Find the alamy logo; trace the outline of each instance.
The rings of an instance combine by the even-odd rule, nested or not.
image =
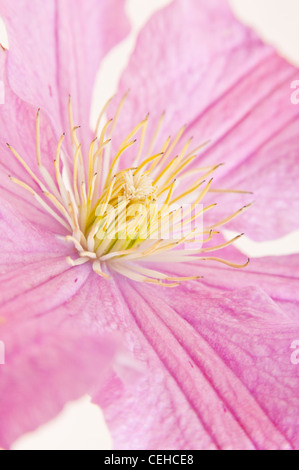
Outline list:
[[[295,340],[291,345],[291,349],[294,349],[294,351],[291,356],[291,363],[294,365],[298,365],[299,363],[299,340]]]
[[[5,346],[3,342],[1,340],[0,343],[0,365],[4,365],[5,363]]]
[[[172,204],[170,213],[168,204],[161,204],[156,202],[148,204],[139,203],[131,204],[128,209],[123,210],[123,199],[119,197],[117,208],[109,204],[99,204],[96,209],[95,215],[99,217],[105,217],[105,223],[98,227],[98,231],[96,237],[100,240],[117,240],[138,239],[145,240],[149,239],[154,240],[168,240],[179,241],[184,238],[202,243],[203,229],[203,220],[204,206],[201,204]]]
[[[299,80],[296,80],[291,83],[291,89],[292,89],[296,90],[291,94],[291,103],[295,105],[298,105],[299,103]]]

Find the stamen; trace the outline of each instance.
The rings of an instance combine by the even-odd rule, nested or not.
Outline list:
[[[249,257],[247,261],[245,264],[236,264],[220,258],[214,257],[211,257],[207,258],[200,258],[200,260],[205,261],[214,261],[219,262],[233,268],[240,269],[242,269],[248,266],[250,262],[250,261]]]
[[[255,193],[248,191],[237,190],[231,189],[215,189],[215,188],[210,190],[211,193],[226,193],[243,194],[248,194],[252,195]]]
[[[241,234],[226,242],[212,247],[206,248],[196,251],[189,251],[188,254],[195,254],[200,253],[211,252],[219,250],[231,245],[243,236],[245,235],[243,234]]]
[[[124,146],[122,146],[116,155],[113,160],[106,180],[106,184],[108,184],[112,174],[113,174],[113,170],[122,154],[130,147],[135,144],[136,140],[126,143]]]
[[[223,219],[219,222],[211,226],[210,228],[213,229],[224,225],[235,218],[243,212],[253,205],[253,202],[249,204],[244,206],[231,215]]]
[[[79,206],[80,200],[80,198],[78,188],[78,170],[79,154],[81,151],[81,144],[79,144],[79,145],[76,149],[74,157],[73,177],[73,187],[76,201]]]
[[[147,152],[147,156],[151,155],[151,153],[153,149],[159,135],[160,131],[162,127],[165,116],[165,112],[163,112],[159,120],[155,130],[151,141],[148,148]]]
[[[75,246],[79,253],[83,252],[83,248],[79,242],[75,237],[71,236],[68,236],[64,239],[68,242],[73,242]]]
[[[95,137],[98,137],[98,135],[100,127],[101,122],[104,117],[104,116],[106,112],[109,107],[109,106],[114,98],[115,97],[111,97],[106,103],[100,113],[97,120],[95,132]],[[111,121],[111,120],[107,122],[107,125],[109,125]]]
[[[79,266],[85,264],[90,261],[90,259],[86,257],[87,258],[78,258],[75,260],[69,257],[67,257],[66,260],[70,266],[75,267],[75,266]]]
[[[26,163],[13,147],[9,144],[8,143],[6,144],[15,157],[24,168],[27,172],[37,184],[38,184],[42,191],[46,190],[46,189],[45,185],[41,182],[39,178],[37,178],[37,177]]]
[[[170,156],[172,151],[174,150],[176,146],[180,141],[187,127],[187,125],[184,125],[179,131],[172,142],[170,146],[165,153],[163,158],[160,163],[160,167],[161,166],[166,162],[168,157]]]
[[[109,138],[111,138],[113,134],[113,132],[116,126],[118,119],[119,118],[124,105],[128,95],[130,92],[130,90],[127,90],[127,91],[121,100],[118,107],[115,115],[113,121],[109,135]]]
[[[54,164],[56,179],[60,192],[64,201],[68,200],[67,199],[67,193],[62,177],[60,170],[60,156],[62,144],[65,136],[63,133],[58,143],[56,153],[56,157],[54,161]]]
[[[198,280],[200,276],[175,277],[140,264],[139,262],[156,263],[190,263],[204,261],[215,261],[234,268],[243,268],[249,264],[239,265],[219,257],[202,257],[202,254],[220,250],[232,244],[244,234],[239,235],[228,241],[205,249],[204,245],[220,233],[214,229],[227,223],[247,209],[251,204],[245,206],[210,227],[203,227],[198,219],[214,208],[217,204],[201,205],[207,193],[224,193],[251,194],[246,192],[233,189],[213,189],[213,178],[207,179],[223,164],[187,170],[196,159],[199,151],[209,143],[208,141],[189,152],[192,138],[180,145],[187,126],[182,127],[172,140],[169,136],[158,153],[152,154],[158,140],[165,114],[160,117],[146,150],[145,146],[149,115],[134,127],[121,144],[115,155],[110,159],[112,137],[125,102],[127,94],[121,99],[114,117],[103,124],[111,99],[106,103],[98,117],[94,138],[89,147],[88,154],[84,156],[76,132],[79,127],[74,125],[74,121],[71,96],[68,105],[70,134],[73,145],[73,163],[70,169],[62,149],[65,133],[59,138],[54,162],[55,182],[42,163],[40,127],[40,109],[36,117],[36,155],[39,178],[13,147],[7,144],[14,156],[41,190],[41,195],[25,182],[13,177],[11,181],[28,191],[49,214],[66,229],[64,240],[73,244],[75,256],[66,258],[71,267],[89,263],[96,274],[108,280],[105,267],[138,282],[143,282],[166,287],[177,287],[181,282]],[[130,147],[135,154],[133,167],[118,171],[119,161]],[[192,181],[187,188],[181,184],[188,178]],[[181,149],[176,157],[173,153],[179,145]],[[199,243],[203,247],[193,250]],[[182,209],[188,203],[187,210]]]
[[[24,189],[32,194],[40,205],[53,217],[64,227],[65,227],[68,231],[70,227],[65,221],[65,220],[55,213],[45,202],[30,186],[14,177],[10,177],[11,181],[19,186],[24,188]]]
[[[110,278],[110,276],[103,272],[101,266],[101,264],[98,260],[93,262],[93,270],[99,275],[104,278],[109,280]]]

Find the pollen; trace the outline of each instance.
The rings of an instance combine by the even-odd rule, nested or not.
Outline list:
[[[126,96],[123,97],[112,120],[104,120],[110,104],[110,99],[99,115],[94,138],[89,147],[88,155],[84,155],[77,134],[78,127],[74,125],[71,97],[68,104],[70,132],[73,149],[71,164],[64,145],[65,133],[59,140],[53,161],[55,178],[53,178],[43,165],[40,142],[40,110],[36,114],[36,168],[30,168],[18,152],[8,144],[12,153],[37,185],[30,185],[14,177],[10,177],[13,182],[31,193],[38,202],[65,230],[64,242],[73,244],[74,256],[66,258],[71,267],[89,263],[99,276],[109,279],[112,273],[116,272],[135,281],[174,287],[184,281],[198,279],[198,276],[172,277],[153,268],[154,263],[164,264],[167,269],[168,263],[198,263],[202,261],[217,261],[236,268],[246,267],[249,261],[242,265],[237,265],[219,257],[207,256],[207,253],[222,249],[237,240],[242,234],[227,242],[205,247],[219,232],[215,229],[225,224],[246,210],[250,205],[245,206],[213,225],[205,227],[203,223],[203,215],[214,208],[216,204],[204,205],[204,197],[210,192],[243,192],[235,190],[218,189],[213,187],[213,175],[222,165],[200,168],[192,164],[208,142],[195,148],[191,148],[192,138],[184,142],[186,126],[182,127],[173,138],[169,137],[157,148],[158,137],[164,120],[164,114],[159,119],[152,135],[148,136],[149,114],[134,128],[117,148],[114,144],[114,137]]]
[[[152,180],[145,174],[136,174],[131,170],[129,170],[124,173],[123,177],[124,181],[124,194],[125,198],[130,200],[137,201],[144,201],[148,199],[154,200],[155,198],[156,189],[153,184],[153,180]]]

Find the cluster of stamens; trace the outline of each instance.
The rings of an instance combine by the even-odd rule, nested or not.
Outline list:
[[[208,257],[205,253],[225,247],[241,236],[217,246],[205,248],[204,245],[218,233],[215,229],[225,224],[245,210],[246,206],[210,227],[204,227],[201,221],[204,213],[212,209],[216,204],[204,207],[202,202],[207,193],[212,191],[212,175],[221,165],[189,170],[190,166],[206,143],[190,151],[192,138],[186,142],[174,158],[173,153],[182,140],[186,127],[181,128],[174,138],[168,138],[158,153],[153,153],[163,121],[164,115],[160,118],[149,145],[145,148],[145,139],[149,116],[139,123],[121,144],[115,154],[111,157],[113,132],[125,100],[125,96],[121,101],[113,119],[105,122],[105,116],[110,100],[102,110],[97,123],[94,140],[90,143],[88,159],[83,154],[74,125],[71,98],[69,102],[69,113],[70,129],[74,151],[71,168],[63,150],[64,134],[59,140],[54,164],[56,180],[54,180],[43,165],[40,147],[40,111],[36,115],[36,148],[39,176],[30,168],[14,148],[8,145],[14,155],[39,187],[40,193],[24,182],[12,177],[12,181],[30,192],[37,200],[66,230],[65,240],[74,244],[76,256],[67,258],[68,263],[73,266],[91,262],[95,273],[108,279],[112,270],[136,281],[175,286],[185,280],[198,279],[193,276],[176,278],[144,266],[144,262],[155,263],[197,262],[201,260],[214,260],[239,269],[249,264],[237,265],[220,258]],[[120,161],[128,150],[136,147],[134,163],[126,170],[119,170]],[[180,191],[180,185],[191,178],[192,183]],[[140,139],[135,138],[140,134]]]

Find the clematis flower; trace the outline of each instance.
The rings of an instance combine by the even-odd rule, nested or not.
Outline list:
[[[299,369],[292,360],[294,342],[299,338],[298,288],[299,259],[297,255],[248,261],[221,234],[224,225],[259,240],[276,238],[298,228],[298,133],[299,109],[290,102],[290,85],[299,73],[234,18],[225,1],[177,0],[153,16],[139,35],[135,50],[119,84],[118,97],[103,108],[95,130],[89,129],[89,116],[96,71],[105,53],[128,32],[122,2],[89,0],[84,2],[43,2],[22,0],[16,7],[12,2],[0,1],[0,12],[6,22],[11,48],[1,56],[7,102],[0,109],[1,131],[0,183],[1,279],[0,338],[6,346],[6,365],[0,367],[0,446],[9,448],[16,438],[54,416],[67,401],[88,392],[103,409],[117,449],[298,449]],[[128,353],[127,371],[121,370],[103,336],[116,331]],[[179,236],[179,229],[203,215],[203,223]],[[175,236],[169,240],[165,235],[171,217]],[[186,215],[180,207],[186,200],[190,205]]]

